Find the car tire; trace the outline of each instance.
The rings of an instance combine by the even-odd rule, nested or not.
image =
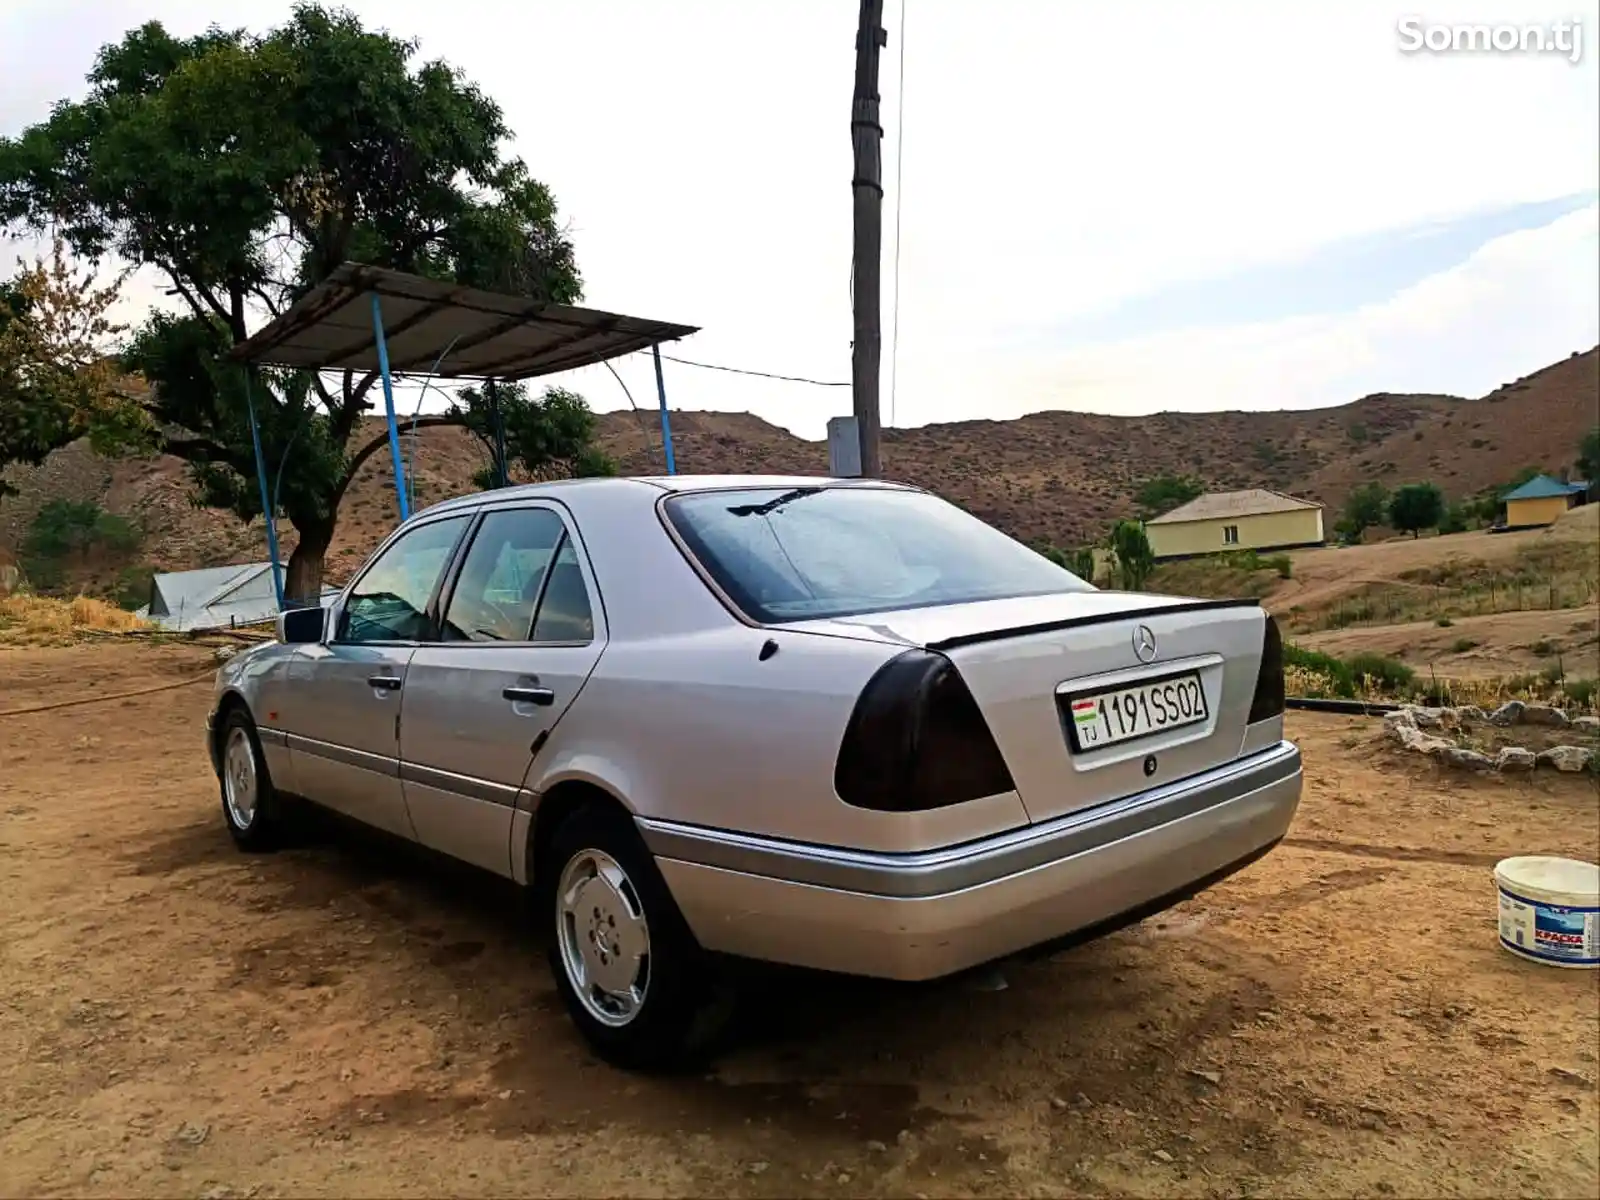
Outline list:
[[[254,722],[246,710],[235,707],[228,712],[219,731],[219,790],[224,819],[231,837],[241,849],[255,851],[274,849],[283,837],[281,807],[267,768]]]
[[[559,993],[573,1021],[601,1059],[624,1069],[667,1072],[688,1069],[705,1059],[732,1012],[732,995],[716,976],[713,962],[696,941],[630,819],[598,806],[589,806],[568,815],[554,833],[543,861],[535,866],[544,883],[536,888],[535,901],[550,934],[549,963]]]

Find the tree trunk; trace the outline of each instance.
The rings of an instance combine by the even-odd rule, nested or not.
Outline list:
[[[286,604],[291,607],[299,605],[315,606],[320,603],[324,574],[324,561],[334,533],[334,522],[330,520],[321,522],[294,523],[300,537],[288,560],[284,588]]]

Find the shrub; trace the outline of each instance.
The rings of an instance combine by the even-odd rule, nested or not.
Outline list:
[[[1121,520],[1113,527],[1110,539],[1114,562],[1123,590],[1138,591],[1148,578],[1154,565],[1154,557],[1144,529],[1140,522],[1131,520]]]
[[[1279,578],[1286,580],[1292,578],[1292,562],[1288,554],[1277,554],[1266,560],[1266,565],[1276,571]]]
[[[1357,693],[1355,677],[1347,664],[1334,656],[1300,647],[1286,642],[1283,647],[1286,670],[1292,668],[1327,680],[1335,698],[1354,698]]]
[[[1465,653],[1475,648],[1481,644],[1477,641],[1470,638],[1460,638],[1453,643],[1451,648],[1453,653],[1460,654]]]
[[[140,531],[126,519],[106,511],[93,501],[52,500],[41,507],[31,523],[20,547],[21,566],[35,586],[48,589],[56,587],[63,581],[66,567],[74,561],[81,561],[97,551],[123,557],[137,549],[141,541]]]
[[[1597,694],[1600,690],[1595,679],[1566,679],[1563,685],[1563,690],[1568,698],[1578,707],[1589,708],[1595,705]]]
[[[1365,652],[1357,654],[1346,660],[1346,665],[1356,680],[1364,683],[1369,689],[1396,692],[1409,688],[1414,683],[1415,673],[1412,668],[1394,658],[1375,653]]]
[[[1558,649],[1555,643],[1546,638],[1542,638],[1529,645],[1530,652],[1537,656],[1546,657],[1556,653]]]
[[[1438,532],[1442,535],[1456,534],[1466,532],[1469,528],[1472,514],[1469,508],[1461,504],[1454,503],[1447,505],[1438,524]]]
[[[1436,626],[1443,628],[1447,628],[1453,626],[1453,620],[1447,616],[1442,616],[1435,619]]]
[[[131,611],[139,608],[149,602],[154,569],[148,565],[137,565],[124,568],[118,573],[113,592],[116,603],[122,608]]]

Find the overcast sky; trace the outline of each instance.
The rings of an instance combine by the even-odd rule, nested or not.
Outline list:
[[[1403,3],[1335,0],[887,0],[883,87],[886,131],[884,419],[900,426],[1064,408],[1130,414],[1176,409],[1314,408],[1379,390],[1478,393],[1600,340],[1600,4],[1595,0]],[[457,65],[504,106],[518,153],[553,190],[572,226],[590,305],[702,326],[670,353],[710,362],[842,382],[850,375],[850,97],[856,5],[852,0],[547,0],[521,5],[463,0],[351,0],[362,17]],[[289,0],[0,0],[0,133],[16,133],[63,97],[80,95],[97,48],[151,17],[186,35],[216,19],[263,30],[285,17]],[[750,411],[811,438],[849,407],[849,391],[725,375],[668,362],[665,377],[672,407]],[[1432,23],[1581,21],[1583,55],[1403,54],[1397,24],[1408,13]],[[596,367],[564,378],[603,410],[628,403],[609,374]],[[647,358],[618,364],[639,403],[655,402]],[[898,372],[891,371],[896,209],[900,220]],[[160,296],[148,283],[129,294],[136,305]],[[904,111],[897,101],[904,35]],[[903,132],[903,190],[894,184]]]

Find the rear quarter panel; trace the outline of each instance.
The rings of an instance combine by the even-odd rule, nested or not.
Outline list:
[[[639,816],[816,844],[888,851],[922,850],[958,843],[1026,824],[1026,814],[1015,792],[931,812],[910,814],[872,812],[843,804],[833,787],[837,750],[857,697],[875,670],[905,646],[744,626],[730,620],[722,629],[649,641],[612,643],[531,771],[528,787],[541,794],[564,780],[582,780],[602,786]],[[759,651],[770,638],[779,648],[763,661]]]

